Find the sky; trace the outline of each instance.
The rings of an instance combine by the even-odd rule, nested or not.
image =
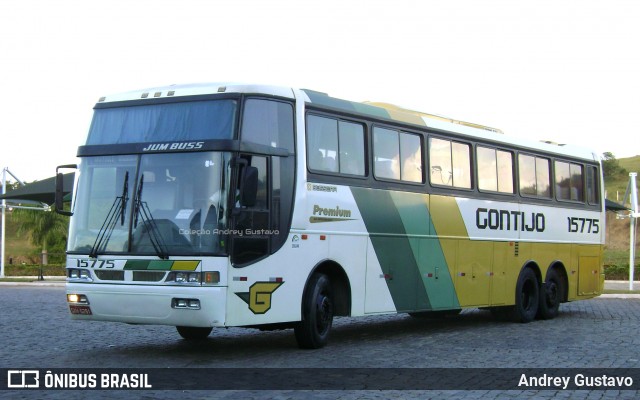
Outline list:
[[[8,167],[19,179],[29,182],[53,176],[57,165],[77,162],[76,150],[85,141],[95,102],[104,95],[172,84],[227,81],[270,84],[312,89],[352,101],[379,101],[501,129],[508,136],[581,145],[622,158],[640,154],[640,53],[637,40],[640,36],[640,2],[633,0],[528,1],[420,0],[331,0],[313,1],[225,0],[207,1],[185,0],[102,0],[1,0],[0,11],[0,168]]]

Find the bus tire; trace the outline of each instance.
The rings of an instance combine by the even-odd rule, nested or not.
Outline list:
[[[531,268],[524,268],[519,276],[516,287],[516,295],[515,304],[511,310],[511,321],[526,323],[533,321],[537,314],[539,303],[539,290],[540,286],[535,273]]]
[[[305,349],[315,349],[323,347],[327,344],[332,324],[334,312],[334,308],[333,293],[331,283],[328,277],[323,274],[316,273],[311,278],[306,288],[303,296],[302,313],[302,320],[295,325],[294,332],[299,347]]]
[[[543,319],[553,319],[558,315],[559,307],[563,297],[564,291],[563,279],[557,271],[556,269],[550,269],[547,274],[546,282],[541,287],[539,299],[538,318]]]
[[[176,328],[181,337],[187,340],[203,340],[207,338],[211,332],[213,328],[211,327],[194,327],[180,326],[176,326]]]

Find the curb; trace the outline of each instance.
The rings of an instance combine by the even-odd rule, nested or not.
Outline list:
[[[40,278],[37,276],[5,276],[5,278],[12,279],[21,279],[30,280],[32,281],[16,282],[6,282],[0,281],[0,287],[5,286],[28,286],[57,287],[61,287],[65,286],[66,282],[66,278],[63,276],[43,276],[44,280],[37,280]]]
[[[594,298],[622,299],[640,299],[640,294],[603,294],[601,295]]]
[[[64,287],[66,283],[65,281],[36,281],[28,282],[30,281],[21,282],[0,282],[0,287],[7,286],[11,287],[12,286],[20,286],[43,287]]]

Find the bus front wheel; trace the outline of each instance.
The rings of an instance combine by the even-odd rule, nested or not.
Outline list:
[[[181,337],[187,340],[202,340],[207,338],[211,332],[213,328],[211,327],[197,327],[177,326],[176,328]]]
[[[296,324],[294,330],[296,339],[299,347],[306,349],[315,349],[323,347],[327,344],[334,314],[334,308],[333,293],[330,280],[326,275],[317,273],[313,275],[308,284],[303,295],[302,314],[302,320]]]

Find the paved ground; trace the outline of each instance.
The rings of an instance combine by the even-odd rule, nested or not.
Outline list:
[[[337,319],[329,347],[313,351],[304,351],[297,348],[291,330],[267,332],[237,328],[215,330],[208,341],[193,344],[181,340],[173,327],[151,326],[135,326],[113,323],[71,321],[68,317],[62,286],[26,286],[4,285],[0,287],[0,368],[183,368],[318,368],[577,368],[640,368],[640,299],[596,299],[563,305],[561,315],[554,320],[520,324],[495,322],[487,311],[469,310],[457,317],[444,320],[416,319],[403,315]],[[110,398],[312,398],[502,398],[607,398],[637,398],[638,391],[428,391],[267,391],[124,392],[120,391],[96,392],[69,391],[47,392],[10,392],[0,390],[0,398]]]

